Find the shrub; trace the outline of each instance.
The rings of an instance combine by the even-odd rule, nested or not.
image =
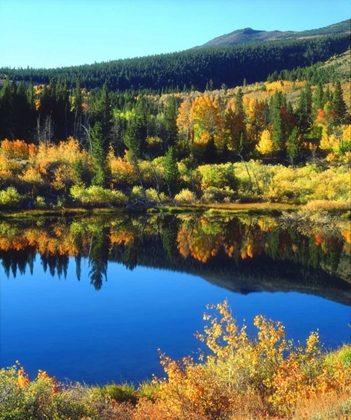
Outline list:
[[[86,188],[79,186],[75,185],[70,189],[70,193],[74,200],[75,200],[80,204],[84,206],[109,206],[122,205],[127,202],[127,197],[121,192],[117,190],[113,190],[105,189],[99,186],[93,186]]]
[[[37,196],[34,202],[34,208],[40,209],[45,208],[47,207],[44,197],[41,196]]]
[[[0,151],[2,153],[7,157],[11,159],[22,159],[27,160],[31,156],[36,153],[36,146],[33,144],[28,144],[22,140],[15,140],[11,141],[6,139],[1,142]]]
[[[20,207],[21,197],[16,188],[13,187],[9,187],[5,190],[0,191],[0,207],[7,208],[18,208]]]
[[[179,204],[191,204],[195,203],[196,200],[195,199],[194,193],[187,189],[182,189],[176,196],[175,194],[174,200]]]
[[[224,164],[200,165],[197,170],[201,177],[201,189],[205,189],[211,186],[212,187],[222,188],[227,187],[232,188],[236,188],[237,184],[237,180],[234,173],[234,169],[233,164],[229,163]]]
[[[153,409],[154,418],[204,419],[215,418],[254,418],[271,418],[275,416],[282,418],[291,418],[298,407],[317,398],[331,396],[338,392],[345,396],[346,391],[351,385],[350,346],[343,348],[332,358],[325,357],[322,353],[317,333],[311,333],[305,344],[296,347],[285,338],[285,329],[281,323],[268,320],[262,316],[255,316],[254,325],[258,328],[257,338],[248,337],[245,326],[239,327],[233,317],[226,301],[220,304],[207,307],[216,312],[203,314],[208,323],[202,334],[198,333],[198,338],[206,344],[211,353],[199,358],[204,361],[200,365],[188,356],[180,361],[175,361],[161,353],[161,362],[167,375],[167,379],[160,380]],[[138,402],[137,411],[150,412],[150,402],[145,399]]]
[[[255,317],[254,324],[258,331],[255,337],[248,336],[245,325],[238,326],[226,301],[220,304],[208,306],[203,318],[207,322],[202,333],[197,333],[197,337],[207,345],[207,355],[200,354],[200,363],[196,363],[191,357],[184,357],[180,362],[160,353],[161,362],[167,377],[143,383],[137,390],[130,384],[111,384],[100,387],[88,387],[77,384],[61,384],[45,372],[39,371],[36,379],[32,381],[19,364],[6,369],[0,369],[0,419],[13,420],[63,419],[78,420],[88,419],[95,420],[154,420],[267,419],[347,418],[351,413],[351,346],[345,345],[329,355],[322,352],[317,333],[311,333],[304,344],[296,346],[285,338],[285,330],[283,325],[259,315]]]
[[[151,201],[157,202],[166,200],[166,195],[163,193],[162,192],[158,194],[155,188],[149,188],[147,189],[146,189],[145,193],[148,200]]]
[[[234,191],[227,187],[223,188],[209,187],[204,190],[204,194],[201,198],[201,202],[206,203],[223,202],[226,198],[226,201],[233,199],[235,195]]]

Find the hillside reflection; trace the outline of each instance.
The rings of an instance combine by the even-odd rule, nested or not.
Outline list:
[[[44,272],[60,276],[66,276],[68,265],[75,263],[77,280],[81,280],[81,258],[88,258],[90,282],[98,291],[107,278],[108,261],[120,262],[131,270],[140,265],[192,273],[221,286],[239,292],[291,290],[310,293],[350,305],[351,275],[350,271],[351,239],[349,225],[340,226],[329,229],[325,226],[286,226],[283,230],[280,218],[195,215],[184,214],[180,215],[158,215],[99,217],[48,219],[39,219],[21,222],[0,221],[0,259],[7,278],[11,272],[15,278],[17,272],[33,274],[33,264],[36,257],[40,256]]]

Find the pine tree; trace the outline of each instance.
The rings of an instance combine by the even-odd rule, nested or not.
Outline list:
[[[166,141],[165,148],[166,150],[170,147],[175,145],[177,141],[178,137],[177,117],[178,105],[176,98],[172,96],[170,101],[168,105],[167,105],[165,109],[164,118],[166,134]]]
[[[73,136],[76,138],[80,138],[80,133],[82,129],[82,124],[83,100],[81,88],[81,81],[80,76],[79,76],[76,81],[76,87],[74,91],[73,111],[74,115],[73,128]]]
[[[165,172],[164,174],[166,183],[168,188],[169,196],[172,198],[174,194],[178,193],[179,185],[179,173],[177,163],[175,156],[173,147],[170,147],[167,152],[165,156]]]
[[[130,123],[125,132],[123,138],[123,140],[128,149],[129,153],[128,156],[130,161],[141,158],[143,151],[143,146],[145,142],[147,132],[145,124],[143,120],[140,116],[136,116]]]
[[[104,137],[102,125],[100,122],[96,122],[93,127],[91,131],[91,143],[92,149],[91,153],[95,171],[95,174],[92,180],[92,184],[97,186],[106,187],[110,179],[110,173],[107,158],[109,148],[109,144],[108,140],[105,135]]]
[[[240,87],[235,97],[235,113],[243,116],[244,118],[245,116],[245,115],[243,103],[243,97],[244,95],[241,88]]]
[[[323,110],[325,102],[325,96],[322,82],[319,82],[317,86],[316,90],[313,97],[313,114],[315,119],[317,115],[318,114],[318,110]]]
[[[28,141],[30,140],[30,132],[32,128],[34,128],[31,109],[29,102],[28,102],[26,90],[23,80],[18,87],[15,95],[13,101],[13,107],[14,129],[14,134],[15,138],[16,138]]]
[[[346,114],[347,109],[346,104],[343,98],[343,92],[341,86],[340,81],[337,81],[335,85],[335,89],[333,94],[332,97],[332,105],[334,117],[333,116],[333,121],[334,125],[339,125],[344,122]]]
[[[291,162],[292,166],[294,165],[294,161],[298,158],[299,155],[301,150],[301,146],[299,142],[298,134],[298,130],[297,127],[294,127],[286,143],[287,156],[288,156]]]
[[[297,116],[299,131],[303,134],[308,133],[312,125],[313,118],[312,115],[312,94],[311,87],[309,83],[307,83],[304,90],[301,93],[298,104],[297,109]]]
[[[284,122],[282,116],[280,112],[277,112],[273,120],[272,125],[272,141],[274,145],[274,150],[277,152],[282,152],[284,148],[285,139],[284,132],[285,132],[284,127]]]
[[[0,100],[0,107],[1,111],[0,118],[0,140],[5,138],[10,139],[14,139],[14,132],[13,109],[13,99],[12,90],[9,81],[8,77],[6,77],[3,87],[1,91]]]
[[[109,91],[108,84],[106,80],[101,91],[101,95],[100,99],[98,103],[98,119],[101,123],[104,136],[109,137],[111,128],[112,126],[111,122],[112,118],[112,108]]]

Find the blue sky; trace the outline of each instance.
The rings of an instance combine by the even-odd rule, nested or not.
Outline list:
[[[305,30],[323,27],[351,18],[351,0],[147,0],[0,0],[0,14],[1,18],[0,33],[1,44],[0,51],[0,66],[47,68],[84,64],[185,50],[204,43],[216,37],[247,27],[264,30]]]

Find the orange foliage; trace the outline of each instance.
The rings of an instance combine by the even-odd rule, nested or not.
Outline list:
[[[186,100],[181,103],[181,104],[178,111],[177,124],[180,133],[185,133],[187,134],[187,138],[189,139],[191,135],[192,121],[192,113],[191,115],[192,104],[190,100]]]
[[[315,242],[316,246],[318,246],[322,244],[323,242],[323,238],[318,234],[316,234],[315,237]]]
[[[124,231],[113,232],[112,230],[110,237],[111,244],[122,245],[120,244],[126,245],[131,242],[135,240],[135,234],[129,230],[122,230]]]
[[[28,159],[36,153],[36,146],[33,144],[28,144],[21,140],[15,140],[11,141],[6,139],[1,142],[1,148],[0,153],[3,153],[7,157],[11,159]]]

